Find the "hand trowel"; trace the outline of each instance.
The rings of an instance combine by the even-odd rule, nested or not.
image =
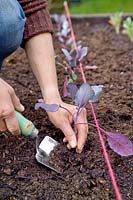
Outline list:
[[[34,125],[31,121],[26,118],[20,113],[16,111],[15,110],[19,125],[21,131],[24,136],[29,136],[36,139],[36,153],[35,157],[38,162],[55,171],[58,173],[61,173],[58,170],[49,163],[49,158],[51,151],[53,151],[55,147],[59,144],[57,141],[52,138],[48,136],[45,136],[43,140],[42,140],[40,144],[39,143],[39,139],[38,135],[39,131]]]

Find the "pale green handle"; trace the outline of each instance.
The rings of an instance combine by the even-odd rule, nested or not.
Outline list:
[[[32,135],[34,129],[36,129],[33,123],[22,115],[22,114],[16,111],[15,110],[18,121],[19,125],[21,131],[24,136],[28,136]]]

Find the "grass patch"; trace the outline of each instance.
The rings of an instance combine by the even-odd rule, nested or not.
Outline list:
[[[114,13],[120,11],[124,12],[125,13],[133,13],[133,0],[82,0],[82,3],[78,3],[74,4],[71,5],[71,14],[92,14],[109,13]]]

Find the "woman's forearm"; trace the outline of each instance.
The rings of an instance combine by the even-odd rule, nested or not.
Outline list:
[[[44,33],[33,37],[27,41],[26,46],[25,46],[29,61],[31,66],[40,86],[42,93],[44,99],[46,103],[55,103],[60,104],[68,110],[70,111],[70,113],[63,109],[60,109],[56,112],[47,112],[50,119],[52,123],[64,133],[65,137],[63,141],[68,143],[67,146],[69,149],[72,148],[76,148],[76,151],[80,153],[82,150],[84,145],[87,138],[88,126],[78,125],[77,130],[78,138],[76,135],[71,125],[73,122],[72,116],[69,114],[72,113],[72,114],[77,112],[77,110],[76,106],[64,103],[61,99],[58,89],[56,70],[55,63],[53,46],[52,37],[50,33]],[[84,122],[88,121],[87,120],[86,115],[86,111],[82,110],[79,117],[78,116],[79,121]]]
[[[26,51],[30,64],[37,79],[41,89],[43,97],[44,98],[46,102],[51,102],[53,98],[53,100],[60,100],[60,95],[58,89],[57,79],[55,63],[54,52],[53,46],[52,37],[50,33],[43,33],[33,37],[27,41],[25,47]]]

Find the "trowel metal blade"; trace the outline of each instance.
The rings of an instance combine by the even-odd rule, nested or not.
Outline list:
[[[59,171],[50,165],[48,161],[48,160],[49,159],[44,156],[38,153],[36,153],[35,158],[36,156],[36,160],[41,164],[44,165],[49,168],[53,170],[58,173],[60,173],[60,171]]]
[[[38,138],[36,138],[36,150],[37,152],[35,156],[37,161],[42,164],[58,173],[60,173],[59,170],[58,170],[49,163],[49,156],[50,154],[59,143],[52,138],[48,136],[46,136],[41,142],[39,145]]]

